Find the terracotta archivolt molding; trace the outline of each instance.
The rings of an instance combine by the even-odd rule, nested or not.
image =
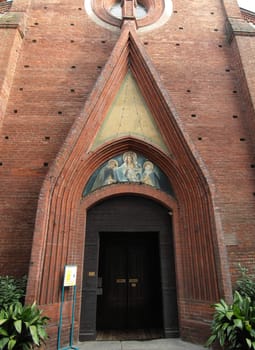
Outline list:
[[[196,151],[182,130],[181,124],[168,95],[161,83],[158,75],[136,33],[133,23],[126,23],[122,30],[121,35],[108,61],[85,106],[84,111],[74,124],[54,164],[48,174],[40,196],[36,221],[28,287],[30,300],[38,300],[40,304],[59,303],[59,290],[64,264],[77,263],[82,270],[86,216],[86,198],[82,199],[82,191],[89,178],[99,165],[113,156],[130,149],[148,156],[160,167],[169,178],[173,186],[179,207],[175,234],[175,238],[178,242],[178,258],[184,270],[178,272],[178,281],[183,299],[191,299],[206,303],[214,301],[229,291],[224,280],[228,278],[220,261],[225,250],[217,244],[212,199],[208,184],[203,174]],[[129,68],[131,70],[154,117],[165,143],[174,156],[170,157],[148,143],[130,137],[114,140],[92,152],[89,147]],[[93,193],[94,199],[102,200],[101,195],[111,190],[109,188]],[[81,276],[78,284],[81,286]],[[112,186],[114,196],[115,191]]]

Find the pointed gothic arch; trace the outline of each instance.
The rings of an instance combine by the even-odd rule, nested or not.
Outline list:
[[[210,304],[220,296],[230,294],[228,275],[223,271],[226,260],[225,251],[220,245],[221,233],[216,230],[216,224],[213,214],[212,190],[202,173],[206,171],[194,147],[182,129],[181,123],[169,97],[160,81],[159,77],[136,33],[132,23],[125,23],[118,41],[109,60],[95,86],[81,116],[76,121],[45,181],[39,199],[32,251],[27,300],[37,300],[52,317],[52,332],[56,329],[62,276],[65,264],[78,264],[78,292],[77,315],[81,306],[82,265],[84,252],[86,213],[86,209],[101,199],[121,193],[145,193],[151,198],[175,208],[175,232],[177,265],[178,301],[182,336],[188,336],[190,328],[194,334],[201,332],[201,327],[207,328],[206,320],[211,318]],[[153,116],[164,141],[170,152],[167,154],[158,148],[132,136],[125,136],[106,142],[95,150],[91,150],[91,144],[128,70],[132,73]],[[149,156],[165,173],[173,185],[176,196],[176,204],[164,193],[149,188],[145,191],[136,184],[118,185],[101,189],[82,200],[82,191],[91,174],[105,161],[110,157],[126,150],[133,150]],[[64,327],[68,327],[70,316],[68,301],[64,318]],[[79,316],[77,316],[77,328],[79,327]],[[195,315],[199,310],[199,321]]]

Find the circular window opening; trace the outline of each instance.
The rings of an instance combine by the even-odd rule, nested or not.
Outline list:
[[[111,15],[119,19],[123,18],[122,17],[122,9],[121,4],[122,3],[118,2],[111,7],[109,11]],[[135,9],[135,16],[137,19],[141,19],[145,17],[147,14],[147,9],[142,4],[138,3]]]

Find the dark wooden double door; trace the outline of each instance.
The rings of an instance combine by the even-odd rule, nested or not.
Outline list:
[[[160,277],[159,258],[159,248],[158,235],[154,233],[104,233],[100,235],[100,246],[99,271],[98,280],[100,292],[98,297],[97,314],[97,329],[124,329],[129,330],[133,329],[156,328],[162,328],[162,310]]]
[[[87,216],[82,293],[82,297],[79,339],[82,341],[96,339],[98,329],[120,329],[161,328],[165,337],[173,337],[178,335],[178,315],[176,293],[173,240],[171,220],[167,208],[163,207],[158,203],[147,198],[131,196],[113,197],[99,203],[88,211]]]

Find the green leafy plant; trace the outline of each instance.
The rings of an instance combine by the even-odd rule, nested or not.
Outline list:
[[[46,328],[49,318],[45,316],[42,316],[42,310],[38,309],[36,303],[29,305],[23,306],[20,302],[16,302],[0,310],[0,350],[26,350],[33,349],[40,346],[47,338]]]
[[[223,300],[213,305],[215,312],[211,328],[212,334],[205,345],[206,347],[210,347],[217,340],[222,348],[231,350],[238,349],[247,350],[251,349],[255,350],[255,308],[248,296],[241,296],[239,292],[235,290],[233,303],[229,305]]]
[[[248,269],[244,267],[239,264],[240,276],[237,280],[236,282],[235,289],[236,290],[243,296],[247,296],[251,298],[252,303],[255,304],[255,276],[250,274],[248,274]]]
[[[0,276],[0,309],[13,303],[19,301],[23,302],[23,301],[25,294],[26,284],[27,280],[26,276],[25,276],[20,279],[15,278],[10,276]]]

